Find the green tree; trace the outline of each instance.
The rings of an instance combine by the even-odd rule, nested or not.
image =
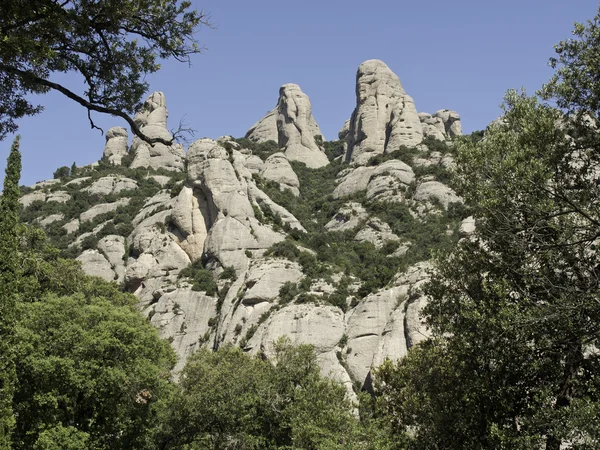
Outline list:
[[[467,140],[458,145],[456,187],[472,209],[478,227],[474,235],[438,259],[431,283],[424,289],[431,299],[424,313],[434,336],[397,365],[387,364],[378,371],[381,384],[379,404],[398,434],[411,430],[411,448],[543,448],[554,450],[566,445],[580,449],[597,448],[600,444],[600,313],[600,255],[598,251],[600,232],[600,141],[597,118],[600,95],[600,72],[594,59],[600,54],[600,33],[598,15],[585,26],[576,24],[576,39],[558,44],[557,75],[541,93],[549,104],[513,91],[506,95],[503,122],[489,127],[482,142]]]
[[[11,449],[11,434],[15,421],[12,408],[12,402],[15,386],[15,356],[14,352],[15,338],[17,272],[18,260],[18,242],[17,227],[19,223],[19,184],[21,168],[21,156],[19,150],[19,135],[11,145],[11,151],[8,158],[3,192],[0,201],[0,449]]]
[[[580,448],[596,448],[600,434],[596,419],[600,409],[600,363],[596,350],[600,336],[599,277],[600,258],[596,248],[600,234],[600,193],[597,181],[599,147],[584,149],[570,133],[572,125],[554,109],[511,91],[506,98],[505,124],[489,128],[481,143],[465,142],[459,147],[457,159],[457,188],[471,206],[478,227],[474,237],[461,243],[456,250],[438,259],[436,273],[425,291],[432,297],[424,312],[435,338],[397,366],[400,376],[387,368],[381,372],[384,380],[394,387],[397,408],[405,426],[415,426],[415,448],[430,448],[443,442],[446,448],[530,448],[545,444],[547,449],[558,449],[563,442],[577,442]],[[592,141],[585,136],[586,147]]]
[[[293,449],[326,449],[371,448],[366,445],[367,440],[361,441],[360,424],[352,415],[344,387],[332,381],[321,377],[313,348],[304,344],[294,348],[287,339],[277,342],[273,363],[258,357],[251,357],[243,353],[239,348],[231,346],[221,348],[216,352],[201,350],[190,358],[181,375],[181,392],[170,409],[170,419],[165,427],[161,448],[266,449],[270,448]]]
[[[167,397],[171,395],[173,385],[168,381],[176,357],[166,341],[159,339],[157,332],[135,309],[132,298],[121,294],[121,302],[115,303],[101,296],[92,296],[79,293],[68,296],[47,295],[40,301],[20,303],[18,309],[19,319],[17,329],[18,344],[16,348],[18,383],[14,398],[14,406],[17,418],[13,448],[18,449],[90,448],[95,449],[154,449],[155,430]],[[63,442],[68,442],[71,447],[65,447]]]
[[[91,127],[95,126],[89,113],[96,112],[118,116],[126,120],[134,133],[149,142],[166,142],[162,139],[145,137],[130,116],[139,106],[140,101],[148,87],[145,76],[160,69],[159,59],[171,59],[188,62],[191,55],[200,51],[193,35],[201,24],[208,25],[205,14],[190,9],[191,2],[175,0],[68,0],[61,2],[50,0],[5,0],[0,3],[0,138],[17,129],[16,120],[24,116],[39,113],[43,107],[31,103],[29,93],[40,94],[56,90],[87,109]],[[50,80],[54,73],[76,72],[85,88],[81,92]]]

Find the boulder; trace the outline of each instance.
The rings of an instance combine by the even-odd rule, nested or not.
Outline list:
[[[105,160],[112,164],[120,165],[123,157],[127,155],[128,151],[128,133],[126,129],[121,127],[111,127],[106,134],[106,141],[103,156]]]
[[[262,258],[252,262],[252,264],[245,277],[245,291],[242,298],[242,304],[246,305],[250,305],[262,302],[273,302],[279,295],[280,288],[287,282],[297,283],[303,276],[301,268],[297,263],[293,263],[285,259],[273,258]]]
[[[388,242],[401,240],[398,236],[394,234],[388,224],[375,217],[370,219],[366,222],[365,227],[358,232],[354,239],[355,241],[364,242],[370,242],[378,248],[381,248]]]
[[[38,221],[38,222],[42,227],[46,227],[52,223],[63,220],[64,219],[64,215],[60,213],[58,214],[52,214]]]
[[[111,268],[114,273],[113,279],[119,283],[123,281],[125,272],[125,264],[123,258],[125,254],[125,238],[117,235],[109,235],[102,238],[98,243],[97,248],[103,255],[110,264]]]
[[[216,316],[216,305],[215,298],[205,295],[205,293],[193,291],[188,287],[186,288],[179,288],[161,295],[156,303],[146,308],[143,312],[150,318],[150,322],[158,328],[160,337],[169,340],[178,357],[178,361],[174,369],[175,374],[179,373],[183,368],[188,357],[203,344],[212,346],[212,340],[206,339],[211,336],[212,329],[208,321]]]
[[[278,115],[277,107],[270,111],[247,131],[245,137],[253,141],[253,142],[262,143],[269,141],[278,142],[277,115]]]
[[[44,192],[40,191],[36,191],[31,193],[23,195],[19,200],[19,201],[25,208],[29,206],[34,202],[39,201],[45,202],[46,200],[47,194]]]
[[[138,184],[135,180],[122,176],[117,175],[113,176],[108,176],[98,179],[88,187],[81,190],[94,195],[102,195],[117,194],[123,191],[134,190],[138,188]]]
[[[93,206],[86,211],[80,214],[79,218],[80,222],[84,222],[92,220],[98,216],[102,214],[108,213],[114,211],[119,207],[128,204],[130,199],[128,198],[123,198],[111,203],[104,203]]]
[[[445,135],[451,138],[462,135],[462,130],[460,118],[459,114],[455,111],[445,109],[437,111],[433,114],[433,118],[437,118],[441,119],[444,127]]]
[[[295,196],[299,196],[300,194],[299,188],[300,184],[297,176],[284,153],[275,153],[267,158],[264,164],[264,167],[260,173],[262,177],[268,180],[274,181],[279,184],[281,190],[288,190]]]
[[[346,173],[342,172],[338,175],[338,179],[336,181],[338,184],[332,194],[334,198],[341,198],[358,193],[359,192],[367,189],[367,187],[375,168],[370,166],[366,167],[357,167]]]
[[[418,185],[412,199],[418,202],[437,202],[447,210],[449,203],[463,202],[462,198],[457,195],[451,188],[440,182],[436,181],[427,181]]]
[[[93,276],[97,276],[107,281],[113,281],[115,277],[115,273],[112,269],[110,262],[106,259],[104,255],[97,250],[86,250],[75,259],[81,262],[83,271],[88,275]]]
[[[49,193],[46,199],[46,202],[50,202],[65,203],[71,199],[71,195],[69,194],[65,191],[56,191]]]
[[[351,202],[343,205],[333,217],[325,226],[326,230],[331,231],[342,231],[354,229],[367,219],[368,215],[364,207],[359,203]]]

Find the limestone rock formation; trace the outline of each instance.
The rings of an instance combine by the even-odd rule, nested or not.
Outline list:
[[[354,229],[367,219],[368,215],[364,207],[360,203],[350,202],[343,205],[333,217],[324,227],[329,231],[342,231]]]
[[[393,233],[389,225],[377,218],[371,218],[366,222],[365,227],[358,232],[354,239],[360,242],[370,242],[376,246],[374,247],[380,248],[388,242],[399,241],[399,237]]]
[[[107,176],[99,179],[92,183],[89,187],[82,189],[82,191],[98,195],[118,194],[122,191],[125,191],[137,189],[138,183],[134,180],[130,178],[119,176]]]
[[[108,213],[116,210],[119,206],[123,206],[129,204],[129,198],[122,198],[112,203],[104,203],[96,205],[90,208],[86,211],[82,213],[79,218],[80,222],[84,222],[92,220],[98,216],[102,214]]]
[[[412,146],[419,144],[423,138],[423,130],[412,98],[406,94],[399,79],[388,67],[385,63],[379,60],[367,60],[359,66],[356,77],[356,107],[351,117],[346,141],[347,145],[345,160],[355,165],[364,165],[371,157],[398,149],[401,145]]]
[[[276,108],[251,128],[247,136],[255,142],[277,141],[280,151],[273,154],[267,146],[254,153],[228,136],[192,142],[185,157],[180,146],[150,145],[134,137],[132,168],[147,167],[147,172],[119,167],[112,172],[106,164],[81,169],[80,178],[38,183],[22,200],[28,222],[45,227],[53,237],[60,226],[69,234],[68,253],[76,253],[86,273],[119,283],[138,297],[138,307],[158,329],[161,336],[169,340],[179,356],[176,371],[180,371],[189,355],[199,347],[214,348],[231,343],[249,352],[272,356],[274,341],[286,334],[293,343],[314,344],[322,373],[344,383],[352,399],[352,387],[364,383],[370,370],[387,358],[402,358],[409,348],[428,336],[419,314],[428,300],[419,292],[431,269],[426,262],[416,264],[390,278],[390,273],[372,280],[369,275],[387,272],[380,267],[402,267],[395,257],[419,255],[420,226],[433,216],[447,214],[443,209],[462,199],[441,181],[455,162],[443,146],[423,145],[423,135],[445,140],[460,133],[460,118],[451,110],[417,114],[411,98],[406,95],[399,80],[381,61],[367,61],[360,66],[357,78],[357,107],[339,134],[345,140],[347,165],[317,172],[294,172],[290,159],[303,162],[313,168],[329,164],[318,137],[322,134],[312,115],[310,101],[297,85],[283,85]],[[152,94],[135,119],[145,134],[170,139],[164,94]],[[115,127],[107,135],[104,157],[116,166],[127,153],[127,132]],[[269,196],[257,179],[273,181],[296,196],[287,209],[275,199],[289,200],[289,196]],[[474,230],[473,219],[465,219],[452,239],[467,236]],[[354,268],[363,260],[375,261],[367,277]],[[311,200],[299,195],[301,179],[317,197]],[[458,229],[455,219],[451,226],[439,228],[443,239],[451,236],[445,231]],[[282,252],[268,252],[269,247],[287,239]],[[353,264],[346,267],[336,258],[347,253]],[[403,144],[414,148],[389,155]],[[38,202],[65,202],[36,208]],[[376,247],[357,245],[355,241],[370,242]],[[152,169],[166,168],[173,172],[157,172]],[[207,269],[214,279],[206,283]],[[303,252],[298,256],[288,244]],[[332,233],[322,239],[318,232]],[[365,252],[377,252],[374,259]]]
[[[267,158],[261,171],[260,174],[265,179],[277,182],[279,185],[281,190],[290,190],[294,196],[299,196],[300,193],[299,188],[300,184],[297,176],[284,153],[275,153]]]
[[[38,190],[22,196],[19,200],[23,207],[29,207],[32,203],[37,201],[46,202],[53,202],[64,203],[68,201],[71,197],[67,192],[63,191],[56,191],[49,193],[47,193],[41,190]]]
[[[285,84],[280,88],[277,106],[246,132],[246,137],[256,142],[265,142],[269,140],[274,140],[284,152],[289,160],[302,162],[311,168],[323,167],[329,163],[328,159],[316,139],[322,139],[322,133],[312,114],[312,107],[308,96],[295,84]]]
[[[161,143],[156,143],[151,145],[135,136],[131,146],[131,150],[135,155],[130,167],[134,168],[141,167],[148,167],[156,169],[161,168],[180,171],[184,169],[184,152],[183,147],[179,144],[173,144],[169,146]],[[166,100],[163,92],[155,92],[148,97],[143,106],[140,112],[137,113],[134,119],[143,134],[151,138],[160,138],[171,141],[173,137],[167,128],[167,118],[168,114],[166,106]]]
[[[106,142],[103,155],[104,159],[111,163],[111,164],[120,165],[123,157],[127,155],[128,151],[128,133],[126,129],[121,127],[111,127],[106,134]]]
[[[255,142],[262,143],[269,141],[278,142],[277,115],[278,115],[277,107],[270,111],[247,131],[246,137]]]
[[[449,187],[437,181],[428,181],[417,186],[413,199],[418,202],[435,201],[442,205],[446,210],[449,204],[458,202],[462,203],[463,200]]]
[[[451,138],[462,135],[462,128],[459,114],[455,111],[445,109],[437,111],[433,114],[433,117],[441,119],[444,127],[445,135]]]

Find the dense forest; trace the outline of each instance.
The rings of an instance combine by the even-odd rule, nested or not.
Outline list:
[[[90,207],[90,199],[72,188],[73,200],[67,204],[38,203],[26,209],[19,204],[21,163],[19,138],[14,141],[8,161],[0,207],[0,448],[45,450],[122,449],[520,449],[600,449],[600,134],[597,127],[600,114],[600,16],[575,27],[574,38],[557,44],[553,78],[534,95],[511,90],[504,96],[504,115],[482,132],[454,138],[449,145],[430,139],[424,142],[429,152],[450,153],[457,163],[452,169],[432,165],[417,175],[448,183],[464,200],[419,223],[405,205],[365,200],[360,194],[343,200],[332,198],[333,180],[345,167],[341,140],[323,143],[331,164],[315,170],[292,161],[301,183],[298,197],[256,174],[256,185],[306,225],[305,231],[291,228],[279,215],[256,211],[259,220],[290,235],[264,252],[299,264],[304,281],[282,285],[279,304],[321,302],[345,310],[379,289],[412,264],[429,258],[433,264],[430,280],[420,289],[429,299],[422,315],[431,335],[410,350],[404,358],[373,367],[369,385],[355,384],[353,402],[344,386],[322,375],[314,348],[281,338],[274,344],[275,357],[244,351],[256,327],[239,336],[239,343],[201,348],[189,357],[182,371],[174,376],[175,352],[136,306],[137,300],[124,285],[85,275],[68,242],[104,222],[99,216],[67,239],[57,223],[44,230],[30,224],[43,215],[81,212]],[[399,241],[381,246],[356,241],[345,231],[323,233],[323,227],[348,199],[363,204],[371,215],[391,224],[393,232],[411,244],[407,251],[398,254]],[[111,227],[102,233],[127,236],[144,199],[161,191],[161,185],[143,176],[143,170],[124,168],[118,170],[141,183],[129,204],[111,212]],[[215,277],[201,258],[178,274],[195,289],[222,300],[237,275],[233,268],[225,268]],[[335,271],[346,274],[333,293],[317,298],[309,294],[313,278],[331,277]],[[85,174],[96,178],[118,169],[105,162],[92,169],[60,168],[55,175],[65,180]],[[368,161],[367,167],[398,159],[409,164],[423,149],[403,147]],[[277,151],[277,145],[258,145],[243,138],[236,141],[265,157]],[[459,240],[456,230],[466,216],[475,218],[475,232]],[[95,249],[102,234],[82,238],[82,249]],[[166,188],[177,197],[184,180],[173,177]]]

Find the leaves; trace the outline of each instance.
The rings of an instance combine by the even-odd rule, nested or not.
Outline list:
[[[191,2],[172,0],[70,0],[60,3],[50,0],[7,0],[0,5],[0,115],[0,139],[17,129],[16,120],[24,116],[39,113],[42,107],[32,105],[26,95],[33,93],[43,93],[55,88],[91,111],[103,112],[127,118],[135,134],[140,134],[136,124],[127,116],[139,108],[141,99],[148,87],[145,76],[160,69],[157,60],[170,58],[189,63],[190,55],[201,52],[193,35],[200,25],[208,25],[205,14],[190,9]],[[51,81],[51,75],[63,72],[74,72],[80,75],[85,90],[71,89]]]

